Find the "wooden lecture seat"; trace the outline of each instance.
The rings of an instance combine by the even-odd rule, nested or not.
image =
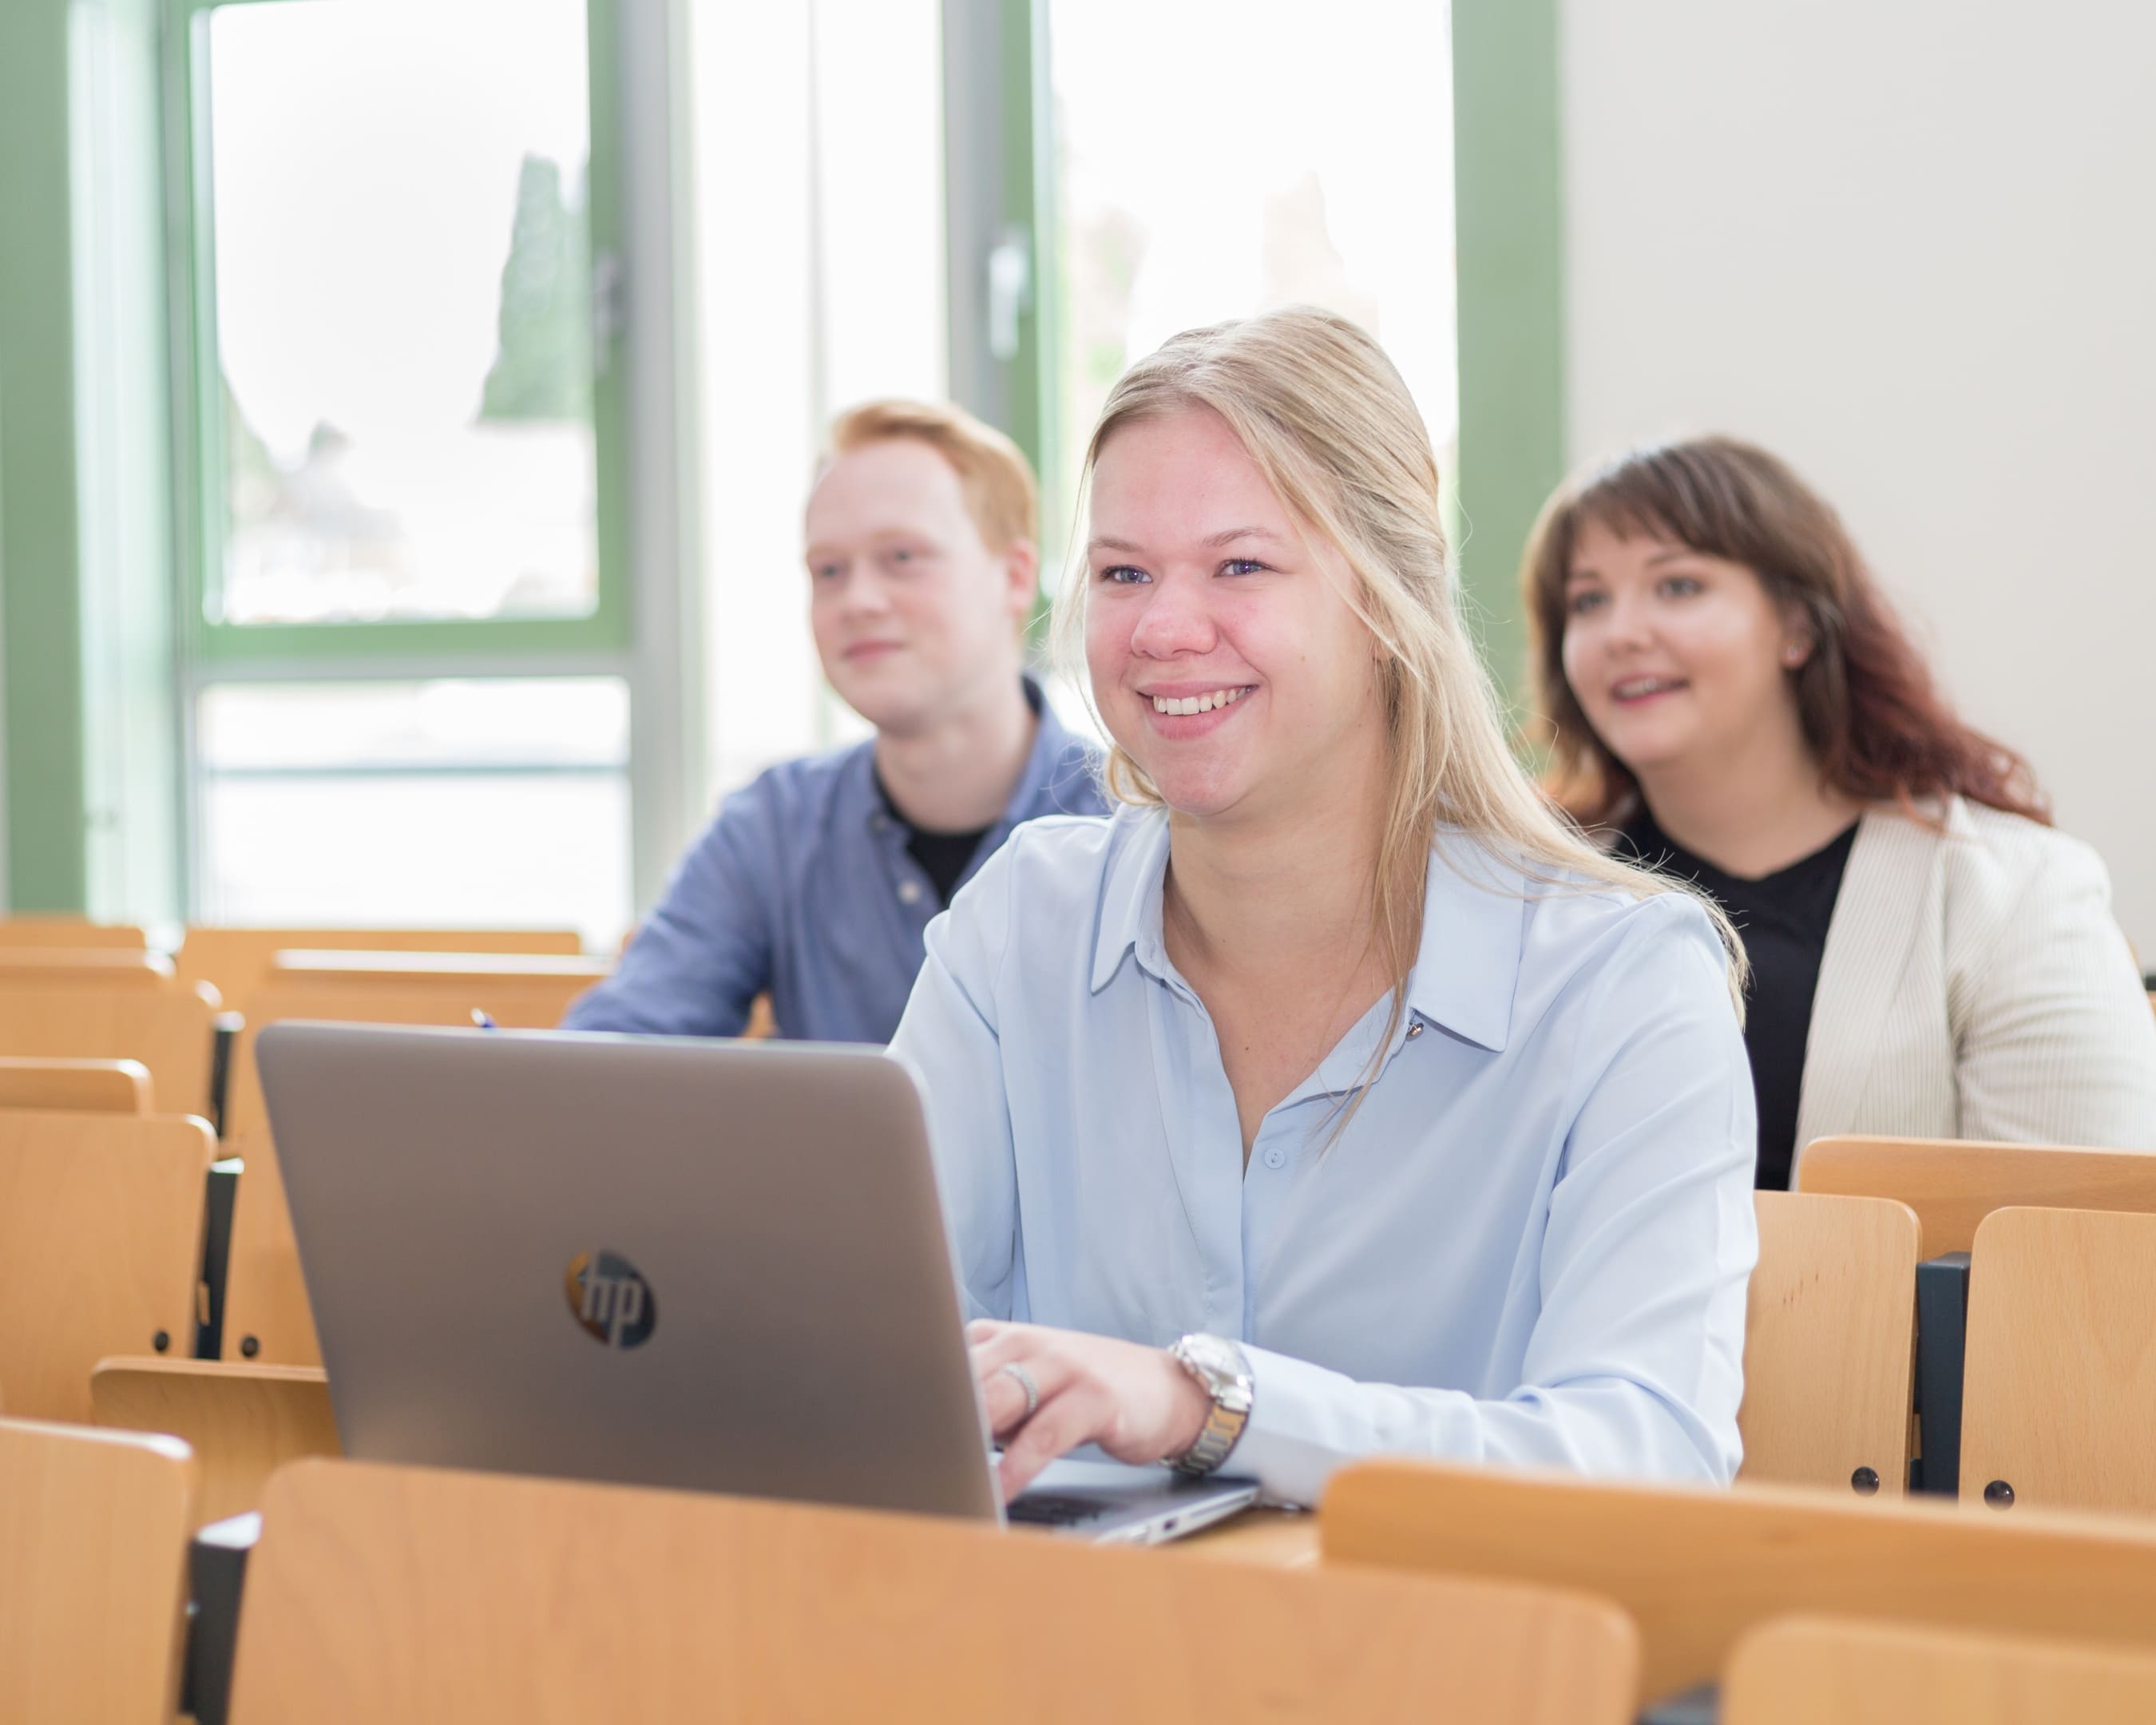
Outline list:
[[[1822,1612],[1986,1631],[2078,1636],[2156,1649],[2156,1522],[2037,1513],[1999,1517],[1920,1497],[1888,1503],[1777,1486],[1738,1486],[1730,1491],[1590,1481],[1571,1476],[1389,1459],[1354,1465],[1334,1477],[1318,1516],[1323,1563],[1373,1564],[1578,1590],[1614,1600],[1641,1631],[1643,1703],[1715,1681],[1743,1633],[1774,1616]]]
[[[2020,1513],[2039,1508],[2156,1512],[2156,1215],[2092,1210],[2008,1208],[1994,1211],[1977,1229],[1970,1276],[1960,1475],[1962,1499]]]
[[[99,923],[73,916],[0,916],[0,948],[11,949],[47,947],[147,950],[146,931],[139,927]]]
[[[185,1565],[194,1490],[194,1465],[184,1445],[166,1437],[0,1420],[0,1720],[38,1725],[165,1725],[177,1705],[187,1596]]]
[[[1762,1191],[1754,1198],[1760,1235],[1760,1258],[1750,1283],[1744,1361],[1745,1394],[1739,1418],[1744,1447],[1743,1481],[1815,1486],[1892,1498],[1904,1494],[1908,1471],[1915,1322],[1915,1271],[1920,1255],[1920,1225],[1908,1206],[1887,1199]]]
[[[285,1463],[310,1456],[336,1456],[341,1453],[325,1376],[321,1369],[152,1357],[102,1360],[93,1373],[90,1389],[94,1424],[100,1426],[172,1435],[188,1444],[202,1470],[195,1520],[203,1524],[259,1508],[270,1476]]]
[[[1795,1183],[1799,1192],[1881,1196],[1898,1199],[1915,1210],[1922,1226],[1924,1256],[1969,1251],[1979,1222],[1993,1210],[2009,1205],[2156,1212],[2156,1153],[2095,1148],[2017,1145],[1973,1141],[1847,1136],[1815,1139],[1800,1154]]]
[[[1505,1721],[1509,1725],[1617,1725],[1630,1717],[1637,1651],[1631,1625],[1608,1603],[1542,1589],[1383,1575],[1187,1563],[944,1520],[505,1476],[311,1461],[285,1468],[271,1481],[249,1569],[230,1716],[234,1725],[306,1719],[312,1725],[501,1725],[542,1719],[870,1720],[962,1725],[1118,1720],[1125,1725],[1209,1718],[1290,1722]]]
[[[270,979],[275,956],[285,950],[436,952],[575,955],[581,951],[581,937],[575,931],[532,929],[376,929],[350,927],[230,927],[204,925],[189,927],[175,960],[182,980],[207,980],[229,1002],[242,1003]]]
[[[246,1025],[236,1045],[224,1130],[228,1138],[250,1135],[268,1122],[252,1054],[255,1033],[270,1023],[295,1018],[377,1024],[472,1027],[474,1010],[482,1011],[504,1029],[552,1029],[574,999],[608,973],[607,960],[562,955],[500,955],[292,952],[277,954],[272,979],[241,1004]]]
[[[2091,1643],[1919,1628],[1830,1617],[1779,1619],[1750,1632],[1739,1642],[1722,1683],[1720,1725],[2142,1725],[2156,1717],[2156,1654]]]
[[[0,979],[0,1055],[36,1058],[122,1059],[139,1061],[151,1076],[151,1107],[165,1113],[208,1115],[218,996],[202,985],[156,988],[73,985],[58,988]]]
[[[40,1059],[0,1055],[0,1108],[141,1114],[150,1111],[151,1089],[149,1072],[140,1062],[128,1060]]]
[[[19,949],[0,948],[0,987],[95,986],[167,989],[175,985],[175,973],[172,960],[162,953],[100,947],[44,947]]]
[[[187,1117],[0,1111],[0,1381],[9,1411],[20,1417],[89,1422],[90,1374],[98,1361],[113,1354],[191,1353],[198,1315],[206,1182],[215,1145],[206,1123]]]

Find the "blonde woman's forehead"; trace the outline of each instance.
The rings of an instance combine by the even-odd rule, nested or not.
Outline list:
[[[1111,542],[1127,548],[1151,543],[1162,549],[1220,543],[1233,536],[1255,535],[1292,543],[1296,536],[1293,519],[1259,466],[1223,419],[1209,409],[1195,408],[1120,426],[1105,440],[1091,479],[1088,543]]]

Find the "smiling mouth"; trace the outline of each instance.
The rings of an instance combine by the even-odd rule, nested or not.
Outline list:
[[[1620,703],[1632,703],[1689,688],[1688,680],[1681,678],[1642,676],[1625,680],[1613,685],[1610,691],[1613,699]]]
[[[1255,685],[1210,691],[1193,696],[1178,697],[1155,696],[1149,697],[1156,713],[1168,716],[1194,716],[1228,706],[1240,700]]]

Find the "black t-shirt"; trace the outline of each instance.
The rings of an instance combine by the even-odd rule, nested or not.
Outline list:
[[[941,903],[947,908],[953,893],[990,828],[957,833],[935,831],[916,826],[896,807],[878,774],[875,780],[876,788],[888,814],[906,830],[907,852],[928,876]]]
[[[1732,875],[1674,845],[1643,808],[1620,830],[1620,853],[1695,883],[1717,900],[1743,937],[1752,965],[1744,1036],[1754,1081],[1758,1111],[1757,1187],[1785,1190],[1792,1172],[1799,1096],[1810,1023],[1825,939],[1858,827],[1853,824],[1822,850],[1757,880]]]

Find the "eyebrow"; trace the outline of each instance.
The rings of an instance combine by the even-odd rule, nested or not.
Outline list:
[[[1697,558],[1703,555],[1687,546],[1673,546],[1655,553],[1645,559],[1650,567],[1671,562]]]
[[[1288,543],[1281,536],[1260,526],[1246,526],[1229,528],[1208,536],[1199,542],[1209,548],[1219,548],[1240,540],[1257,539],[1276,544]],[[1132,542],[1107,536],[1096,536],[1089,542],[1088,551],[1109,551],[1131,554],[1142,554],[1143,547]]]

